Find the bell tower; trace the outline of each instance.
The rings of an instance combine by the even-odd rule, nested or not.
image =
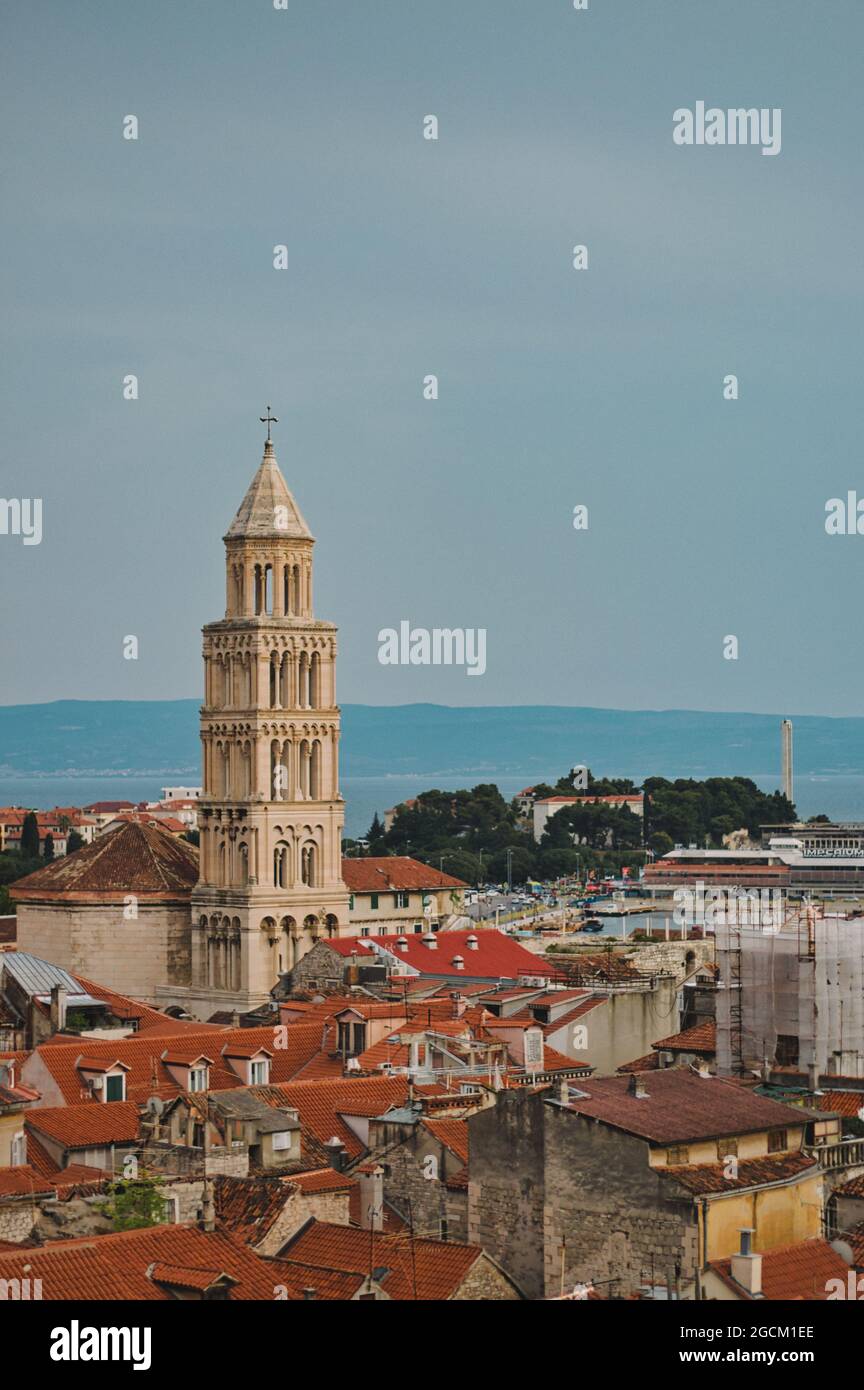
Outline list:
[[[270,435],[270,408],[263,460],[226,535],[226,617],[203,628],[205,695],[199,724],[203,755],[203,791],[199,810],[200,871],[192,897],[192,983],[189,1006],[206,1018],[208,1010],[253,1008],[267,1000],[280,972],[290,969],[318,939],[348,934],[348,893],[341,877],[341,846],[344,812],[338,777],[340,715],[335,696],[336,626],[313,618],[312,559],[314,539],[278,467]]]

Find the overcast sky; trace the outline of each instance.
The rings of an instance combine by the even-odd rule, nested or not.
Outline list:
[[[861,440],[862,301],[861,0],[593,0],[583,14],[563,0],[292,0],[283,13],[268,0],[7,0],[2,12],[3,442],[0,494],[43,499],[42,544],[0,535],[0,702],[196,696],[202,689],[199,627],[224,613],[223,535],[261,458],[263,406],[273,403],[279,463],[316,537],[316,614],[339,624],[341,701],[580,705],[859,714],[864,670],[859,614],[864,537],[825,535],[825,501],[864,487]],[[702,100],[710,106],[782,108],[782,150],[674,145],[672,112]],[[413,625],[487,629],[487,672],[378,664],[378,630]],[[588,270],[572,269],[573,244],[589,246]],[[139,376],[139,400],[122,399],[125,374]],[[426,374],[439,375],[439,400],[422,399]],[[139,660],[123,660],[123,636],[139,637]],[[589,530],[573,530],[574,505],[589,507]],[[723,378],[738,375],[739,400],[723,400]],[[739,660],[723,660],[724,636],[738,636]],[[288,245],[288,269],[273,269],[273,246]],[[438,142],[422,138],[427,114],[439,120]],[[128,114],[139,118],[139,140],[122,138]]]

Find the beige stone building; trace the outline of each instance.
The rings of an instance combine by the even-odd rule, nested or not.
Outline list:
[[[408,857],[345,858],[342,862],[342,877],[349,891],[349,920],[352,934],[364,936],[382,936],[443,930],[459,924],[469,924],[463,913],[464,893],[468,885],[461,880]]]
[[[203,788],[198,807],[200,875],[192,896],[191,982],[187,990],[167,989],[159,993],[162,1004],[179,1003],[203,1019],[218,1009],[249,1009],[265,1002],[280,972],[290,969],[317,940],[348,933],[348,893],[341,876],[341,841],[345,810],[337,776],[340,715],[335,696],[336,627],[313,616],[312,581],[313,538],[283,478],[268,437],[263,460],[224,539],[226,550],[226,616],[204,628],[205,697],[201,713]]]
[[[17,947],[75,975],[99,981],[132,998],[154,1003],[161,987],[189,988],[190,962],[189,896],[197,877],[197,853],[194,847],[159,828],[128,821],[70,856],[55,860],[11,886],[17,906]]]

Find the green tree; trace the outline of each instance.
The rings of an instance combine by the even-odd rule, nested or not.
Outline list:
[[[162,1222],[164,1213],[163,1181],[157,1177],[146,1176],[119,1180],[109,1187],[107,1200],[102,1203],[100,1209],[112,1222],[115,1231],[123,1231],[154,1226]]]
[[[22,856],[30,859],[39,857],[40,847],[38,824],[35,812],[30,811],[25,815],[22,825],[21,840],[20,844]]]
[[[538,862],[538,869],[541,878],[554,879],[568,876],[574,874],[581,866],[579,853],[576,849],[562,848],[549,848],[541,851]]]
[[[44,847],[44,860],[51,862],[54,858],[54,843],[53,836],[50,832],[45,836]]]
[[[82,848],[85,843],[83,837],[74,828],[69,831],[67,838],[67,855],[71,854]]]
[[[662,831],[656,831],[648,837],[648,847],[654,852],[655,856],[660,857],[666,854],[674,848],[674,842],[668,834]]]
[[[523,884],[527,879],[534,876],[535,868],[535,854],[523,847],[518,845],[512,847],[511,870],[511,884],[516,885]],[[494,881],[504,883],[507,877],[507,856],[506,849],[501,849],[493,856],[489,866],[489,876]]]

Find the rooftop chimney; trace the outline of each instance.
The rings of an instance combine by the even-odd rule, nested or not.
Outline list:
[[[648,1098],[648,1093],[639,1074],[634,1072],[630,1076],[627,1089],[627,1094],[632,1097],[640,1099],[644,1099]]]
[[[470,933],[466,939],[466,945],[469,950],[477,950],[479,947],[478,938],[474,933]]]
[[[555,1098],[561,1105],[566,1106],[570,1104],[570,1092],[568,1082],[566,1078],[562,1077],[555,1083],[554,1090]]]
[[[405,936],[400,936],[395,943],[397,948],[398,949],[403,952],[407,951],[409,942]]]
[[[464,970],[464,959],[461,955],[457,955],[452,958],[451,963],[456,970]]]
[[[428,949],[433,950],[437,949],[437,936],[431,931],[423,934],[423,940]]]
[[[335,1134],[330,1140],[326,1142],[325,1147],[330,1157],[331,1165],[334,1169],[339,1172],[343,1171],[347,1160],[347,1152],[343,1143]]]
[[[305,1301],[314,1301],[316,1297],[316,1289],[313,1287],[305,1287],[302,1291],[302,1296]]]
[[[367,1164],[359,1171],[360,1220],[361,1229],[380,1232],[383,1228],[383,1210],[384,1204],[383,1181],[383,1170],[379,1164]]]
[[[67,991],[59,984],[54,984],[51,989],[50,1018],[52,1033],[64,1031],[66,1024]]]
[[[762,1297],[762,1256],[752,1250],[752,1239],[754,1232],[752,1228],[741,1228],[740,1233],[740,1251],[732,1255],[730,1271],[733,1279],[753,1296]]]
[[[212,1179],[205,1179],[203,1192],[201,1228],[206,1232],[214,1232],[216,1228],[216,1214],[214,1196],[214,1185]]]
[[[468,1002],[465,996],[455,991],[451,996],[453,1004],[453,1018],[458,1019],[464,1016],[467,1009]]]

